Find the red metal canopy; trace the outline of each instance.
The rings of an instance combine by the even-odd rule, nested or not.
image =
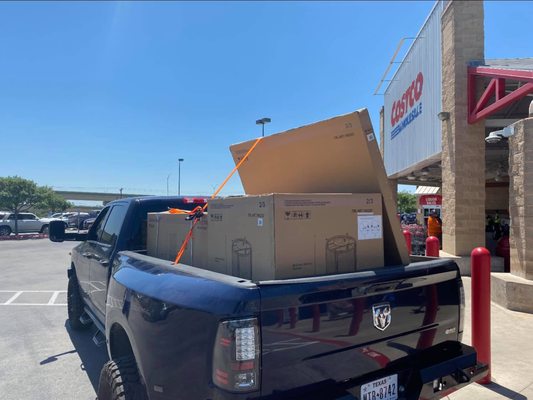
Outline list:
[[[533,71],[490,67],[491,66],[472,66],[468,68],[467,94],[468,92],[468,121],[471,125],[485,118],[499,110],[524,97],[533,92]],[[477,92],[478,77],[487,77],[491,79],[487,87],[477,100]],[[507,80],[519,81],[522,85],[507,94],[505,89]],[[491,99],[495,100],[489,104]]]

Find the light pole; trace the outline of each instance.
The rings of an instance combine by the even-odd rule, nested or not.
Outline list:
[[[170,172],[167,176],[167,197],[169,194],[169,179],[171,175]]]
[[[180,189],[181,183],[181,164],[184,160],[183,158],[179,158],[178,161],[178,196],[182,195],[181,194],[181,187]]]
[[[257,125],[262,125],[262,137],[264,137],[264,128],[265,124],[270,123],[271,121],[271,119],[267,117],[256,120],[256,122]]]
[[[121,188],[119,189],[120,193],[120,199],[122,199],[122,196],[123,188]]]

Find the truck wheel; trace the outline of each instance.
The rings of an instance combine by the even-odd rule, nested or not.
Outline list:
[[[48,234],[49,232],[49,225],[43,225],[41,229],[40,233],[44,234]]]
[[[108,361],[102,368],[99,381],[98,394],[97,400],[146,400],[148,399],[144,385],[141,383],[140,378],[135,360],[133,356],[127,356]]]
[[[88,328],[91,324],[84,325],[80,320],[80,318],[84,312],[84,304],[79,289],[79,285],[75,274],[72,274],[69,279],[68,283],[67,298],[67,302],[68,318],[70,326],[73,330],[83,330]]]
[[[11,233],[11,228],[8,226],[1,226],[0,229],[0,236],[9,236]]]

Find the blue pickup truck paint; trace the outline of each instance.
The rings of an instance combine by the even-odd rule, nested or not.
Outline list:
[[[441,398],[452,388],[456,389],[484,376],[488,367],[477,364],[475,350],[461,343],[461,279],[456,264],[449,260],[432,260],[346,274],[263,282],[255,282],[150,257],[145,254],[147,213],[194,206],[179,198],[147,197],[119,200],[111,203],[101,213],[86,235],[62,234],[54,238],[55,227],[51,227],[51,240],[83,240],[73,251],[69,275],[76,274],[88,314],[105,333],[110,359],[131,352],[134,356],[148,396],[152,400],[174,399],[195,400],[302,398],[307,399],[360,399],[362,385],[394,374],[398,375],[398,399]],[[258,389],[247,393],[235,393],[218,388],[212,380],[214,341],[221,321],[251,317],[258,319],[260,326],[260,384]]]

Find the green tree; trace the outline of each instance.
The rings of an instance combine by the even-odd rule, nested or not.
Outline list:
[[[405,191],[399,191],[398,194],[398,211],[401,213],[409,213],[417,211],[417,200],[416,195]]]
[[[38,187],[39,193],[41,198],[36,207],[41,213],[50,212],[54,213],[57,212],[63,212],[69,208],[73,208],[73,204],[64,199],[63,197],[54,192],[52,188],[46,186]]]
[[[15,213],[15,234],[18,235],[18,213],[22,211],[26,211],[35,206],[39,203],[40,197],[38,187],[35,182],[16,176],[0,178],[0,208],[4,208],[8,211]]]
[[[71,204],[61,199],[51,188],[45,186],[41,187],[37,185],[34,181],[22,178],[18,176],[12,176],[8,177],[0,177],[0,209],[4,209],[15,214],[15,234],[18,235],[18,216],[19,212],[23,212],[32,209],[48,209],[51,207],[57,209],[66,209]]]

